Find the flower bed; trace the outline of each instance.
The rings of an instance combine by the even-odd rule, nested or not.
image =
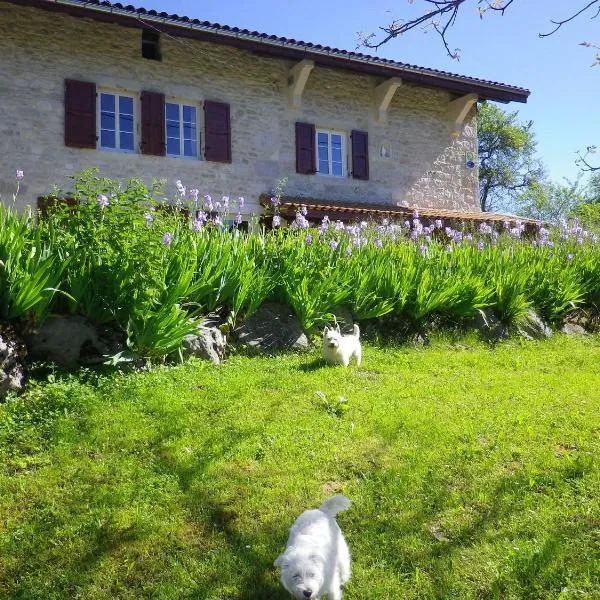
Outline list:
[[[287,303],[294,311],[309,334],[324,324],[341,304],[349,306],[356,320],[395,317],[419,326],[436,317],[457,320],[471,319],[483,308],[491,309],[506,326],[515,325],[531,308],[556,327],[575,309],[597,310],[600,305],[600,256],[596,233],[586,231],[578,222],[549,229],[540,225],[535,236],[524,237],[521,224],[496,229],[484,222],[473,231],[457,231],[440,220],[424,225],[416,214],[407,222],[356,223],[349,225],[324,219],[317,227],[311,226],[300,210],[291,226],[266,232],[251,224],[249,234],[241,230],[243,199],[216,201],[178,182],[175,210],[167,210],[171,203],[161,197],[159,186],[149,188],[136,179],[123,184],[99,177],[92,169],[75,178],[72,205],[48,205],[44,218],[36,219],[30,211],[20,215],[11,207],[0,207],[0,258],[3,267],[0,282],[0,310],[2,319],[28,325],[42,322],[50,313],[82,315],[97,323],[110,323],[127,334],[130,347],[145,357],[161,357],[180,350],[183,338],[196,329],[196,318],[220,309],[231,325],[253,313],[266,299]],[[273,199],[275,217],[278,199]]]

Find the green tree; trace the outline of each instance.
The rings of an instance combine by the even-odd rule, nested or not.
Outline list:
[[[591,176],[588,183],[588,189],[587,193],[590,203],[600,203],[600,172],[596,171]]]
[[[521,123],[518,119],[518,112],[505,112],[493,104],[483,103],[480,107],[478,114],[480,200],[482,211],[512,208],[519,196],[526,190],[535,188],[544,177],[544,169],[540,161],[536,157],[536,141],[532,128],[533,122]]]
[[[547,181],[539,181],[517,196],[515,203],[519,214],[544,221],[557,223],[562,219],[567,219],[576,215],[582,216],[582,207],[589,203],[588,188],[582,185],[580,176],[574,181],[565,179],[563,184]]]

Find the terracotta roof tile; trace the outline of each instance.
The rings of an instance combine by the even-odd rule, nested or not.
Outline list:
[[[541,222],[528,218],[491,212],[473,211],[461,211],[439,208],[426,207],[422,208],[389,205],[383,204],[370,204],[346,203],[300,197],[282,196],[281,200],[280,211],[291,217],[302,206],[306,206],[310,216],[311,212],[314,218],[318,215],[327,215],[334,219],[339,215],[345,220],[371,218],[402,218],[411,217],[416,210],[421,217],[432,219],[448,219],[446,220],[505,222],[514,223],[518,220],[525,224],[537,224]],[[263,206],[271,206],[270,195],[262,194],[259,200]]]
[[[97,0],[29,0],[29,3],[52,10],[67,10],[74,7],[92,12],[99,10],[116,19],[119,11],[123,17],[129,15],[138,19],[145,17],[153,20],[160,19],[170,26],[184,26],[187,33],[195,29],[208,30],[223,36],[234,36],[239,41],[240,37],[268,46],[277,46],[325,55],[330,59],[337,59],[348,68],[358,68],[367,65],[381,68],[383,77],[391,75],[390,71],[396,71],[395,75],[403,76],[408,80],[417,78],[420,83],[436,86],[444,83],[447,88],[459,91],[467,85],[472,87],[481,97],[505,102],[512,101],[526,102],[530,92],[524,88],[502,83],[409,64],[398,61],[303,41],[290,38],[281,37],[220,24],[167,13],[124,4]],[[143,20],[139,20],[139,26],[143,27]],[[10,0],[19,4],[21,0]]]

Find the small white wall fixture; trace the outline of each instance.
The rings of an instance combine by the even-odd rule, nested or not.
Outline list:
[[[387,119],[387,112],[392,99],[396,91],[402,84],[402,79],[397,77],[388,79],[376,87],[374,100],[375,108],[375,117],[377,122],[384,123]]]
[[[451,134],[456,138],[462,130],[465,120],[471,109],[478,99],[477,94],[471,93],[460,97],[450,102],[447,108],[446,113],[448,124]]]
[[[300,108],[302,103],[302,95],[309,76],[314,66],[314,61],[310,60],[302,60],[296,64],[288,71],[288,96],[290,108]]]

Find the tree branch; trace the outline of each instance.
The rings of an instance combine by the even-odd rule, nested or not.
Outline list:
[[[583,156],[580,151],[576,152],[578,157],[575,162],[581,169],[582,171],[586,171],[591,172],[600,171],[600,165],[592,165],[589,161],[587,157],[591,154],[595,154],[596,150],[596,146],[589,146],[586,148],[586,152]]]
[[[544,34],[540,33],[537,35],[541,38],[547,37],[553,35],[557,31],[565,24],[573,20],[593,6],[599,4],[600,0],[593,0],[578,11],[567,18],[559,21],[551,20],[552,25],[553,24],[557,26],[550,32]],[[595,15],[590,18],[596,18],[600,12],[600,5]]]
[[[376,50],[393,39],[413,29],[420,27],[424,29],[431,27],[439,35],[448,55],[454,59],[459,60],[458,49],[451,51],[447,37],[448,31],[455,23],[459,12],[466,2],[470,2],[477,7],[481,19],[488,10],[503,14],[516,0],[422,0],[432,8],[420,16],[406,21],[400,20],[395,20],[388,26],[378,27],[386,35],[377,42],[375,32],[368,35],[359,34],[359,45]],[[597,11],[591,18],[596,18],[600,13],[600,0],[591,0],[579,10],[563,20],[550,20],[555,26],[551,32],[538,34],[541,38],[551,36],[563,25],[573,20],[593,7],[597,7]]]

